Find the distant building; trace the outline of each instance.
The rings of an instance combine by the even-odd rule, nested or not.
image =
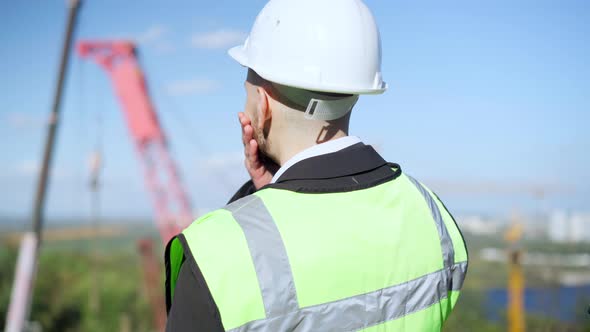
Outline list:
[[[575,214],[570,217],[571,238],[572,242],[586,242],[590,241],[590,214]]]
[[[547,231],[549,223],[549,216],[540,214],[529,215],[526,219],[523,219],[523,224],[525,231],[523,236],[528,239],[546,239],[548,231]]]
[[[551,241],[558,242],[567,242],[569,234],[569,225],[567,215],[564,211],[556,211],[552,213],[550,218],[548,232],[548,236]]]
[[[555,242],[590,242],[590,214],[584,214],[580,213],[568,214],[563,211],[556,211],[551,215],[548,230],[548,235],[549,239]]]
[[[468,216],[462,216],[457,219],[462,231],[476,235],[493,235],[498,233],[500,226],[498,222],[491,220],[486,220],[480,216],[474,215],[470,215]]]

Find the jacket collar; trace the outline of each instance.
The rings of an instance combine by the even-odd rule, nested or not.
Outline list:
[[[321,155],[332,153],[336,152],[361,142],[360,138],[353,136],[346,136],[337,139],[328,141],[308,148],[296,154],[285,163],[284,163],[273,177],[271,183],[275,183],[280,178],[284,172],[297,163],[304,160]]]
[[[401,173],[401,169],[398,164],[387,163],[371,146],[359,143],[333,153],[325,154],[305,159],[295,164],[288,169],[274,182],[260,189],[270,188],[287,190],[302,193],[330,193],[354,191],[372,187],[396,179]]]
[[[365,172],[381,167],[387,163],[374,149],[372,146],[358,143],[351,146],[335,152],[321,155],[305,159],[295,164],[288,169],[277,179],[276,183],[282,183],[287,181],[296,180],[326,179],[347,176]]]

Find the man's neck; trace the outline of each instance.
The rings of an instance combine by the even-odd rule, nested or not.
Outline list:
[[[328,136],[322,135],[318,135],[317,139],[286,139],[281,142],[281,146],[277,150],[276,156],[280,165],[283,165],[292,158],[299,153],[316,145],[324,143],[348,136],[348,133],[342,130],[338,130],[337,132]]]

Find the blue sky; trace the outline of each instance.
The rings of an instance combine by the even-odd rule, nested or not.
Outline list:
[[[507,214],[510,210],[543,211],[554,209],[590,210],[590,136],[587,130],[590,120],[590,1],[403,1],[366,0],[380,25],[383,47],[383,76],[391,88],[383,95],[363,97],[353,113],[351,133],[376,146],[388,160],[400,163],[404,170],[435,188],[452,210],[462,213],[479,212]],[[226,55],[225,50],[244,39],[265,0],[203,2],[199,1],[85,1],[81,13],[76,37],[102,39],[129,38],[137,41],[153,99],[168,134],[194,205],[200,212],[221,206],[247,175],[242,168],[240,134],[236,113],[242,109],[244,97],[242,83],[246,72]],[[29,216],[45,130],[45,119],[50,107],[66,16],[64,0],[34,3],[0,1],[0,152],[0,215]],[[76,217],[89,215],[88,157],[101,136],[105,162],[103,171],[102,212],[105,216],[145,217],[152,211],[130,140],[108,78],[95,64],[72,57],[64,98],[62,118],[47,209],[50,217]],[[552,191],[542,200],[532,199],[528,187],[540,186]]]

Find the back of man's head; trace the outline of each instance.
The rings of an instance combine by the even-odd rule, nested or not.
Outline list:
[[[358,99],[358,95],[312,91],[271,82],[263,78],[250,68],[248,71],[247,82],[255,86],[259,86],[265,89],[273,99],[288,108],[299,111],[304,113],[304,118],[310,120],[330,121],[339,119],[351,111]]]
[[[358,95],[317,92],[288,86],[271,82],[263,78],[254,71],[249,69],[246,84],[247,95],[246,114],[251,118],[255,132],[255,136],[262,150],[276,159],[278,154],[287,150],[302,148],[347,135],[351,111],[358,99]]]

